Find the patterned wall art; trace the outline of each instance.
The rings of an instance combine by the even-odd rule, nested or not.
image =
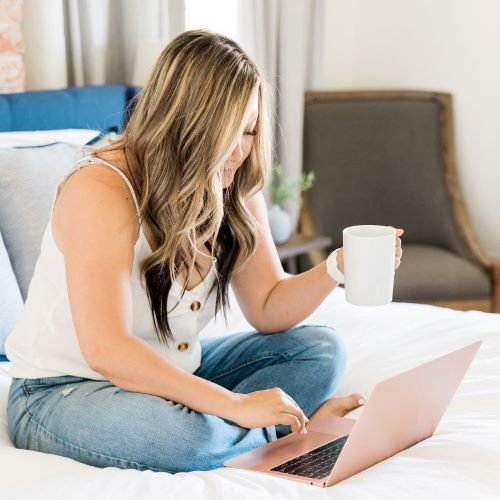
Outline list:
[[[25,69],[23,61],[24,44],[21,30],[22,10],[22,0],[0,0],[0,93],[8,93],[21,92],[25,90]]]

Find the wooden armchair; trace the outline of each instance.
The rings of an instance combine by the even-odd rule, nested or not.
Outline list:
[[[394,301],[418,302],[464,310],[473,309],[500,313],[500,263],[492,261],[483,250],[472,229],[460,189],[455,165],[453,141],[452,97],[445,93],[408,91],[366,91],[360,92],[307,92],[305,99],[304,140],[304,169],[316,171],[317,182],[303,198],[299,227],[304,234],[320,233],[332,237],[333,244],[330,250],[342,246],[342,228],[359,224],[379,224],[405,228],[403,262],[396,273]],[[315,264],[325,257],[326,252],[310,252],[310,259]]]

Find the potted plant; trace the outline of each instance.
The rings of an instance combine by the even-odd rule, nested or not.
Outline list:
[[[313,171],[302,174],[298,181],[294,182],[287,180],[285,174],[281,165],[277,164],[272,170],[271,175],[270,188],[271,206],[268,212],[269,221],[272,235],[275,243],[280,244],[286,242],[290,237],[292,230],[291,220],[289,215],[283,208],[283,203],[291,198],[295,199],[298,203],[300,208],[301,200],[299,196],[301,192],[305,192],[311,188],[315,179],[315,175]]]

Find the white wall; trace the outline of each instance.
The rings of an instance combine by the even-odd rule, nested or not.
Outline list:
[[[455,144],[460,182],[473,227],[484,248],[492,257],[500,259],[500,58],[498,54],[500,46],[500,0],[330,0],[326,2],[324,69],[320,87],[332,89],[393,88],[447,91],[453,94],[455,117]]]

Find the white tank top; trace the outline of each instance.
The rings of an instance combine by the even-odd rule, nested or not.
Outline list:
[[[6,354],[13,363],[9,373],[14,378],[40,378],[69,375],[99,380],[107,380],[104,376],[89,367],[80,350],[69,304],[63,255],[55,244],[51,228],[52,214],[60,183],[75,171],[89,164],[105,164],[122,176],[130,190],[139,216],[137,199],[131,184],[125,174],[115,166],[99,158],[88,155],[77,162],[59,182],[53,199],[49,222],[43,234],[41,249],[29,287],[25,303],[14,329],[5,342]],[[199,367],[201,359],[201,346],[199,340],[199,333],[215,315],[216,286],[209,296],[208,292],[215,278],[216,259],[214,257],[212,267],[202,282],[191,290],[186,290],[181,299],[182,287],[177,281],[173,283],[168,299],[169,323],[175,342],[160,343],[154,328],[153,318],[144,284],[146,280],[140,278],[139,265],[141,260],[152,253],[141,223],[139,235],[134,247],[134,256],[131,274],[131,283],[133,307],[133,334],[147,342],[158,354],[191,374]]]

